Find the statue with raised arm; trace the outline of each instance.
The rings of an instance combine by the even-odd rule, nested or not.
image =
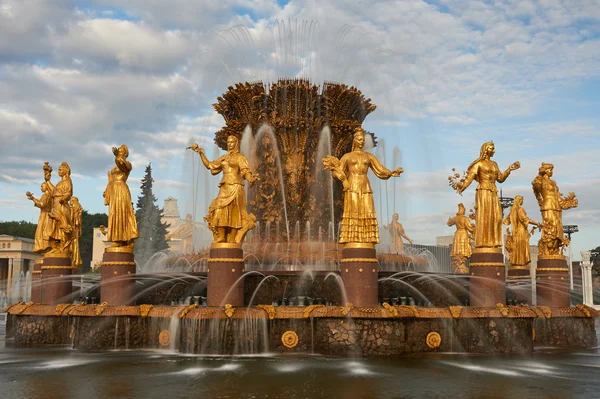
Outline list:
[[[568,239],[565,238],[564,234],[562,218],[562,211],[577,207],[579,202],[572,191],[568,196],[562,196],[555,181],[552,178],[554,165],[549,163],[542,163],[538,175],[532,182],[533,191],[541,210],[543,229],[542,234],[542,238],[539,243],[540,251],[540,255],[560,255],[560,249],[568,244]]]
[[[49,240],[52,248],[48,253],[68,257],[70,253],[72,238],[71,209],[69,205],[69,201],[73,192],[73,185],[70,177],[71,173],[71,169],[67,163],[63,162],[58,169],[58,173],[61,178],[52,191],[52,200],[51,210],[49,217],[53,220],[54,224],[53,230],[49,237]]]
[[[35,198],[32,193],[28,191],[26,195],[28,199],[32,200],[35,206],[40,209],[40,213],[37,226],[35,233],[34,246],[34,251],[42,255],[51,249],[51,245],[49,239],[54,230],[54,221],[49,217],[52,209],[52,195],[54,188],[50,180],[52,169],[48,162],[43,165],[45,180],[41,185],[42,196],[38,199]]]
[[[468,274],[468,270],[465,264],[466,260],[470,258],[472,253],[471,244],[472,239],[471,236],[474,233],[475,229],[469,217],[465,216],[465,208],[463,204],[459,202],[458,207],[458,211],[454,217],[448,219],[447,224],[449,226],[456,226],[456,230],[454,236],[452,248],[450,254],[452,261],[452,265],[456,274]]]
[[[222,172],[223,176],[219,184],[219,193],[210,205],[208,215],[204,218],[213,234],[214,243],[232,243],[241,244],[247,232],[256,225],[256,219],[253,214],[247,212],[246,199],[243,178],[252,184],[259,180],[259,176],[251,171],[247,158],[239,152],[239,139],[231,134],[227,139],[227,153],[213,161],[209,161],[202,148],[195,144],[187,148],[198,153],[204,166],[214,175]]]
[[[498,195],[498,190],[495,182],[502,183],[507,179],[511,172],[520,168],[520,164],[518,161],[510,165],[505,171],[501,172],[496,162],[491,160],[495,152],[494,142],[486,142],[481,147],[479,157],[470,164],[462,179],[458,173],[448,177],[450,185],[460,194],[469,187],[474,180],[478,182],[475,198],[475,212],[476,216],[475,231],[475,248],[500,248],[502,244],[502,211]]]
[[[523,196],[516,196],[513,205],[509,214],[504,220],[504,224],[512,227],[512,232],[507,228],[508,235],[506,242],[506,248],[509,254],[511,265],[516,266],[526,266],[531,262],[530,253],[530,246],[529,242],[531,234],[528,229],[529,224],[536,226],[541,230],[541,224],[529,218],[522,207],[523,203]],[[534,227],[531,233],[534,233]]]
[[[75,268],[79,267],[82,263],[79,240],[80,240],[82,233],[82,215],[83,209],[77,197],[73,196],[70,201],[71,207],[72,226],[73,226],[71,250],[72,256],[72,267]]]
[[[390,224],[383,227],[390,233],[391,239],[391,244],[393,253],[402,254],[404,253],[404,248],[403,239],[407,240],[411,245],[413,242],[406,234],[403,225],[399,221],[399,217],[398,213],[394,213],[393,218]]]
[[[113,242],[112,247],[133,247],[135,239],[139,237],[138,229],[127,180],[132,169],[132,165],[127,159],[129,152],[128,147],[124,144],[119,147],[113,147],[112,151],[115,156],[115,167],[108,172],[108,183],[103,195],[104,197],[104,204],[108,206],[108,216],[107,241]]]
[[[343,185],[344,195],[341,233],[339,242],[343,244],[353,243],[370,244],[374,245],[379,243],[379,237],[378,224],[374,205],[373,192],[368,179],[367,173],[370,168],[378,178],[386,180],[392,177],[399,176],[403,171],[401,167],[392,171],[385,168],[374,155],[363,150],[365,140],[363,128],[359,127],[355,129],[352,151],[344,155],[339,160],[333,156],[328,156],[323,159],[324,169],[332,172],[333,177],[341,181]]]

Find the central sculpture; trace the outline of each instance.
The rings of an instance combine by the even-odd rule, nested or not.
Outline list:
[[[248,157],[248,166],[260,176],[261,182],[249,188],[247,197],[249,212],[255,215],[259,224],[253,233],[262,237],[269,235],[271,241],[284,242],[299,238],[294,235],[297,231],[304,239],[308,236],[317,237],[319,229],[326,232],[341,220],[343,206],[342,185],[335,181],[331,187],[330,178],[323,172],[320,158],[330,155],[340,158],[351,150],[355,130],[376,107],[358,89],[341,84],[327,82],[320,86],[303,79],[282,79],[270,84],[256,83],[238,83],[221,96],[213,106],[217,112],[223,116],[226,124],[215,136],[215,143],[224,150],[228,150],[228,137],[234,137],[241,141],[244,135],[243,153]],[[377,144],[373,134],[364,131],[364,136],[370,143]],[[265,234],[267,224],[280,227],[274,232]]]

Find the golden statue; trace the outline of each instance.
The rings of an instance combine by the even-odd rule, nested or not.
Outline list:
[[[495,152],[494,142],[486,142],[481,147],[479,157],[469,165],[464,177],[460,180],[460,175],[456,174],[448,178],[452,187],[460,194],[475,180],[479,183],[476,190],[475,205],[476,222],[475,227],[475,248],[498,248],[502,246],[502,211],[495,182],[503,183],[512,171],[519,169],[521,165],[518,161],[510,165],[505,171],[501,172],[496,162],[491,160]]]
[[[392,243],[392,249],[393,253],[402,254],[404,253],[404,249],[403,238],[410,242],[412,245],[413,241],[406,235],[403,225],[399,221],[399,217],[398,213],[394,213],[392,221],[389,225],[383,226],[389,233],[391,237]]]
[[[475,229],[469,217],[465,216],[465,208],[463,204],[459,202],[458,207],[458,211],[455,217],[449,218],[447,222],[447,226],[456,226],[456,231],[454,235],[453,243],[450,255],[454,269],[456,274],[467,274],[468,270],[465,264],[466,260],[470,258],[472,253],[471,244],[472,239],[471,236],[474,233]]]
[[[54,222],[50,217],[50,213],[52,209],[52,195],[54,188],[50,180],[52,168],[47,161],[43,166],[45,179],[41,186],[42,195],[39,200],[34,197],[30,191],[26,193],[27,198],[33,201],[34,205],[40,209],[40,214],[35,234],[34,247],[34,252],[41,254],[48,252],[51,248],[49,238],[54,229]]]
[[[70,249],[72,238],[71,209],[69,205],[69,201],[72,195],[73,189],[71,178],[70,179],[71,169],[67,163],[63,162],[59,168],[58,173],[62,180],[57,183],[52,193],[52,208],[49,216],[54,222],[54,227],[50,236],[50,243],[52,248],[49,253],[66,257],[70,257]]]
[[[373,194],[367,175],[370,167],[377,177],[386,180],[393,176],[398,176],[403,172],[402,167],[392,171],[387,169],[379,162],[375,156],[363,150],[364,142],[364,130],[359,127],[355,129],[352,151],[344,155],[339,160],[333,156],[328,156],[323,159],[324,170],[332,171],[332,176],[342,182],[344,191],[344,205],[342,219],[342,225],[339,243],[379,243],[378,224],[374,205]]]
[[[128,147],[124,144],[117,148],[113,146],[112,151],[115,156],[115,162],[116,166],[108,172],[108,184],[103,195],[104,197],[104,204],[109,206],[108,215],[107,241],[113,242],[112,247],[133,247],[135,239],[139,238],[139,233],[132,203],[130,191],[126,182],[132,169],[132,165],[127,159],[129,152]]]
[[[77,197],[73,196],[70,201],[71,207],[71,213],[73,230],[72,235],[73,238],[71,246],[72,260],[72,267],[75,268],[79,267],[83,263],[81,258],[79,240],[82,234],[82,215],[83,209],[79,202]]]
[[[541,210],[543,227],[542,238],[539,243],[540,251],[540,255],[559,255],[560,248],[568,244],[568,240],[564,237],[564,233],[562,219],[562,211],[577,207],[579,203],[572,191],[568,196],[562,197],[555,181],[551,179],[553,172],[553,165],[548,163],[542,163],[538,175],[532,182],[533,190]]]
[[[513,205],[509,214],[504,220],[504,224],[512,226],[512,232],[507,228],[508,235],[506,241],[506,248],[509,254],[511,265],[518,266],[527,266],[531,261],[529,240],[531,235],[527,228],[530,224],[536,226],[541,230],[541,224],[530,219],[522,207],[523,203],[523,196],[516,196]],[[535,227],[530,231],[533,234]]]
[[[219,184],[219,193],[210,205],[208,214],[204,219],[208,224],[209,229],[213,232],[214,243],[234,243],[241,244],[247,232],[256,225],[256,217],[247,211],[243,178],[252,184],[259,180],[259,176],[251,171],[246,157],[239,152],[239,140],[231,134],[227,139],[227,146],[228,152],[214,161],[209,161],[204,153],[204,149],[195,144],[187,148],[199,154],[203,164],[214,175],[222,172],[223,176]]]

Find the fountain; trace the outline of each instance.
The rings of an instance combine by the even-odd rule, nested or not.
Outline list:
[[[109,207],[108,239],[114,243],[104,254],[101,280],[72,283],[67,232],[52,243],[54,251],[41,247],[42,260],[21,284],[31,287],[31,301],[17,301],[8,307],[7,335],[20,347],[65,345],[90,350],[157,348],[193,353],[240,354],[303,352],[340,356],[393,356],[410,352],[456,351],[486,353],[529,353],[536,344],[586,348],[595,345],[594,309],[586,305],[568,306],[564,282],[543,282],[537,298],[549,301],[537,307],[506,305],[505,264],[495,237],[485,230],[486,220],[500,221],[495,213],[478,212],[474,228],[462,212],[447,223],[457,225],[462,251],[452,252],[458,272],[441,270],[434,256],[423,246],[401,243],[406,236],[396,214],[388,227],[393,244],[388,251],[375,250],[379,233],[371,187],[361,164],[371,168],[382,180],[401,175],[402,169],[387,170],[374,155],[363,150],[364,142],[378,143],[373,134],[362,130],[361,123],[376,107],[356,88],[328,81],[320,87],[306,79],[283,79],[272,83],[246,82],[230,87],[214,105],[226,122],[214,139],[228,154],[210,159],[197,144],[190,146],[210,173],[224,175],[206,218],[214,239],[209,249],[193,254],[156,253],[152,261],[166,265],[166,274],[148,264],[137,270],[132,251],[137,234],[126,184],[110,182],[104,197]],[[562,245],[550,218],[543,223],[548,252],[544,265],[565,263],[554,251]],[[117,166],[110,174],[129,174],[126,145],[113,149]],[[461,193],[473,179],[472,172],[451,176],[450,184]],[[481,234],[472,255],[469,233]],[[565,209],[576,205],[574,196],[561,199]],[[528,264],[511,258],[514,270],[522,270]],[[562,270],[547,269],[548,277],[564,277]],[[389,216],[390,208],[381,200],[379,210]],[[482,157],[491,152],[488,142],[482,148]],[[394,162],[399,162],[400,152],[394,148]],[[61,165],[64,183],[67,169]],[[45,167],[46,183],[51,179]]]

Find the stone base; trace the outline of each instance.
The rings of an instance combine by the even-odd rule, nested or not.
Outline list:
[[[134,301],[135,289],[135,280],[136,266],[134,260],[134,254],[128,251],[122,252],[110,251],[106,251],[103,256],[103,260],[101,264],[101,286],[100,290],[101,302],[106,302],[111,305],[129,305]]]
[[[470,259],[470,269],[471,273],[470,286],[470,306],[479,307],[495,307],[497,303],[506,304],[506,283],[504,257],[501,250],[493,248],[485,248],[477,249],[476,247]]]
[[[72,284],[71,273],[72,275],[71,259],[67,257],[45,257],[43,261],[43,266],[41,266],[41,303],[47,304],[72,303]]]
[[[520,303],[531,305],[532,303],[532,284],[530,271],[528,266],[513,266],[511,265],[508,270],[507,283],[507,288],[515,294],[515,299]]]
[[[541,258],[537,260],[536,280],[537,306],[560,307],[570,307],[569,271],[565,259],[547,259]]]
[[[358,307],[378,307],[378,267],[375,248],[343,248],[340,267],[340,271],[346,294],[346,301]]]
[[[208,306],[223,306],[228,303],[234,306],[244,306],[244,282],[241,278],[244,272],[243,251],[241,248],[225,248],[211,248],[209,255],[209,263],[207,277],[207,302]]]
[[[42,303],[42,292],[41,288],[42,270],[41,270],[43,263],[43,258],[42,258],[35,261],[34,266],[32,273],[31,297],[31,301],[35,303]]]

